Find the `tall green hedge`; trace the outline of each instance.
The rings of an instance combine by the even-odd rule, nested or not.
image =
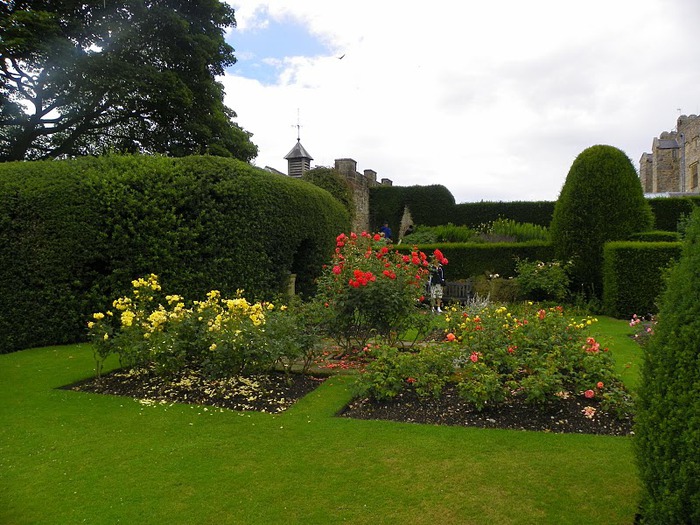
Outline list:
[[[243,288],[249,298],[264,299],[284,290],[289,273],[297,273],[298,290],[310,294],[313,289],[313,281],[332,252],[335,236],[349,227],[348,212],[328,192],[308,183],[264,171],[237,160],[214,157],[189,157],[177,159],[140,156],[113,156],[72,160],[0,164],[0,312],[0,353],[33,346],[80,340],[88,313],[104,309],[115,296],[126,293],[132,279],[150,273],[158,274],[165,288],[194,299],[215,288],[228,296]]]
[[[693,209],[700,204],[700,197],[671,197],[667,198],[659,197],[649,199],[648,201],[652,209],[654,216],[654,227],[659,230],[674,231],[678,231],[678,224],[681,218],[685,215],[690,215]]]
[[[553,259],[554,252],[550,243],[538,241],[519,243],[444,243],[432,245],[419,245],[415,247],[430,256],[435,249],[440,249],[449,262],[445,267],[445,271],[447,280],[458,280],[482,275],[487,273],[491,274],[496,273],[505,278],[516,276],[515,268],[517,259],[523,259],[548,261]],[[414,248],[405,244],[397,247],[402,253],[408,253]]]
[[[500,218],[509,219],[519,223],[530,223],[546,227],[550,225],[555,205],[555,201],[536,201],[530,202],[524,201],[498,202],[480,201],[482,202],[463,203],[457,204],[453,211],[451,221],[457,225],[465,225],[471,227],[476,227],[480,225],[490,223]]]
[[[679,262],[671,270],[663,296],[654,335],[644,350],[644,358],[637,410],[635,433],[635,452],[644,491],[640,509],[641,524],[700,524],[700,299],[700,210],[695,210],[683,247]]]
[[[370,229],[376,232],[386,219],[393,231],[398,231],[405,206],[409,207],[415,224],[434,226],[451,222],[451,214],[455,204],[454,196],[443,185],[431,185],[429,186],[412,186],[408,187],[394,186],[379,186],[370,188],[369,202],[370,206]]]
[[[658,309],[657,300],[663,289],[665,269],[680,255],[681,242],[646,242],[619,241],[607,243],[604,248],[603,289],[603,309],[608,316],[630,319],[633,314],[643,315],[656,313]]]

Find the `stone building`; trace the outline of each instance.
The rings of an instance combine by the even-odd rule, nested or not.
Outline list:
[[[390,186],[394,183],[389,179],[383,178],[378,183],[376,170],[366,169],[361,173],[357,171],[357,162],[350,158],[335,159],[334,169],[348,181],[353,191],[355,206],[355,218],[352,225],[353,231],[369,231],[369,188],[380,185]],[[301,144],[298,137],[297,142],[290,152],[284,157],[288,163],[288,176],[300,178],[303,173],[311,169],[309,161],[314,160]]]
[[[683,115],[678,118],[676,130],[668,132],[662,132],[659,137],[653,139],[652,153],[643,153],[640,159],[639,177],[645,194],[668,193],[699,193],[700,129],[700,116],[694,115],[687,116]]]

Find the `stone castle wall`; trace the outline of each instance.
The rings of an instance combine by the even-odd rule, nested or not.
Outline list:
[[[700,158],[700,116],[694,115],[681,115],[677,121],[676,130],[669,132],[662,132],[659,137],[653,139],[652,152],[642,154],[639,170],[640,181],[645,193],[699,192],[698,169]]]
[[[340,159],[335,159],[334,169],[348,181],[352,187],[355,204],[355,217],[352,226],[352,230],[357,232],[368,231],[370,227],[369,220],[370,205],[369,204],[369,188],[380,185],[392,186],[392,181],[388,179],[381,179],[381,183],[377,183],[377,174],[374,170],[366,169],[361,173],[357,171],[357,162],[349,158],[344,158]]]

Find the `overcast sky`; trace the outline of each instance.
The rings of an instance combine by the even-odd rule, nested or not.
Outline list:
[[[236,10],[237,27],[226,34],[238,60],[223,79],[227,104],[238,113],[237,123],[253,134],[252,140],[260,149],[255,165],[288,171],[284,157],[296,143],[299,115],[301,143],[313,158],[312,166],[332,166],[336,158],[354,158],[360,171],[371,169],[400,186],[443,184],[453,193],[457,202],[531,200],[556,200],[573,160],[585,147],[606,143],[624,150],[638,170],[641,153],[650,151],[653,137],[674,129],[679,114],[700,114],[700,0],[590,0],[575,3],[559,0],[442,1],[424,2],[388,0],[341,2],[325,0],[227,0]]]

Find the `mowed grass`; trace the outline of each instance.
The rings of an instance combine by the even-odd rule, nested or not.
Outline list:
[[[0,524],[265,524],[288,523],[320,524],[341,523],[374,524],[531,524],[633,523],[639,487],[629,438],[458,428],[337,418],[333,416],[350,398],[350,377],[333,377],[282,415],[243,413],[185,405],[145,406],[132,399],[73,392],[56,388],[92,375],[92,351],[87,344],[27,350],[0,356]],[[614,356],[618,358],[618,344],[627,338],[620,321],[602,321],[597,330],[606,337]],[[618,363],[626,373],[636,370],[639,351],[620,349]]]

